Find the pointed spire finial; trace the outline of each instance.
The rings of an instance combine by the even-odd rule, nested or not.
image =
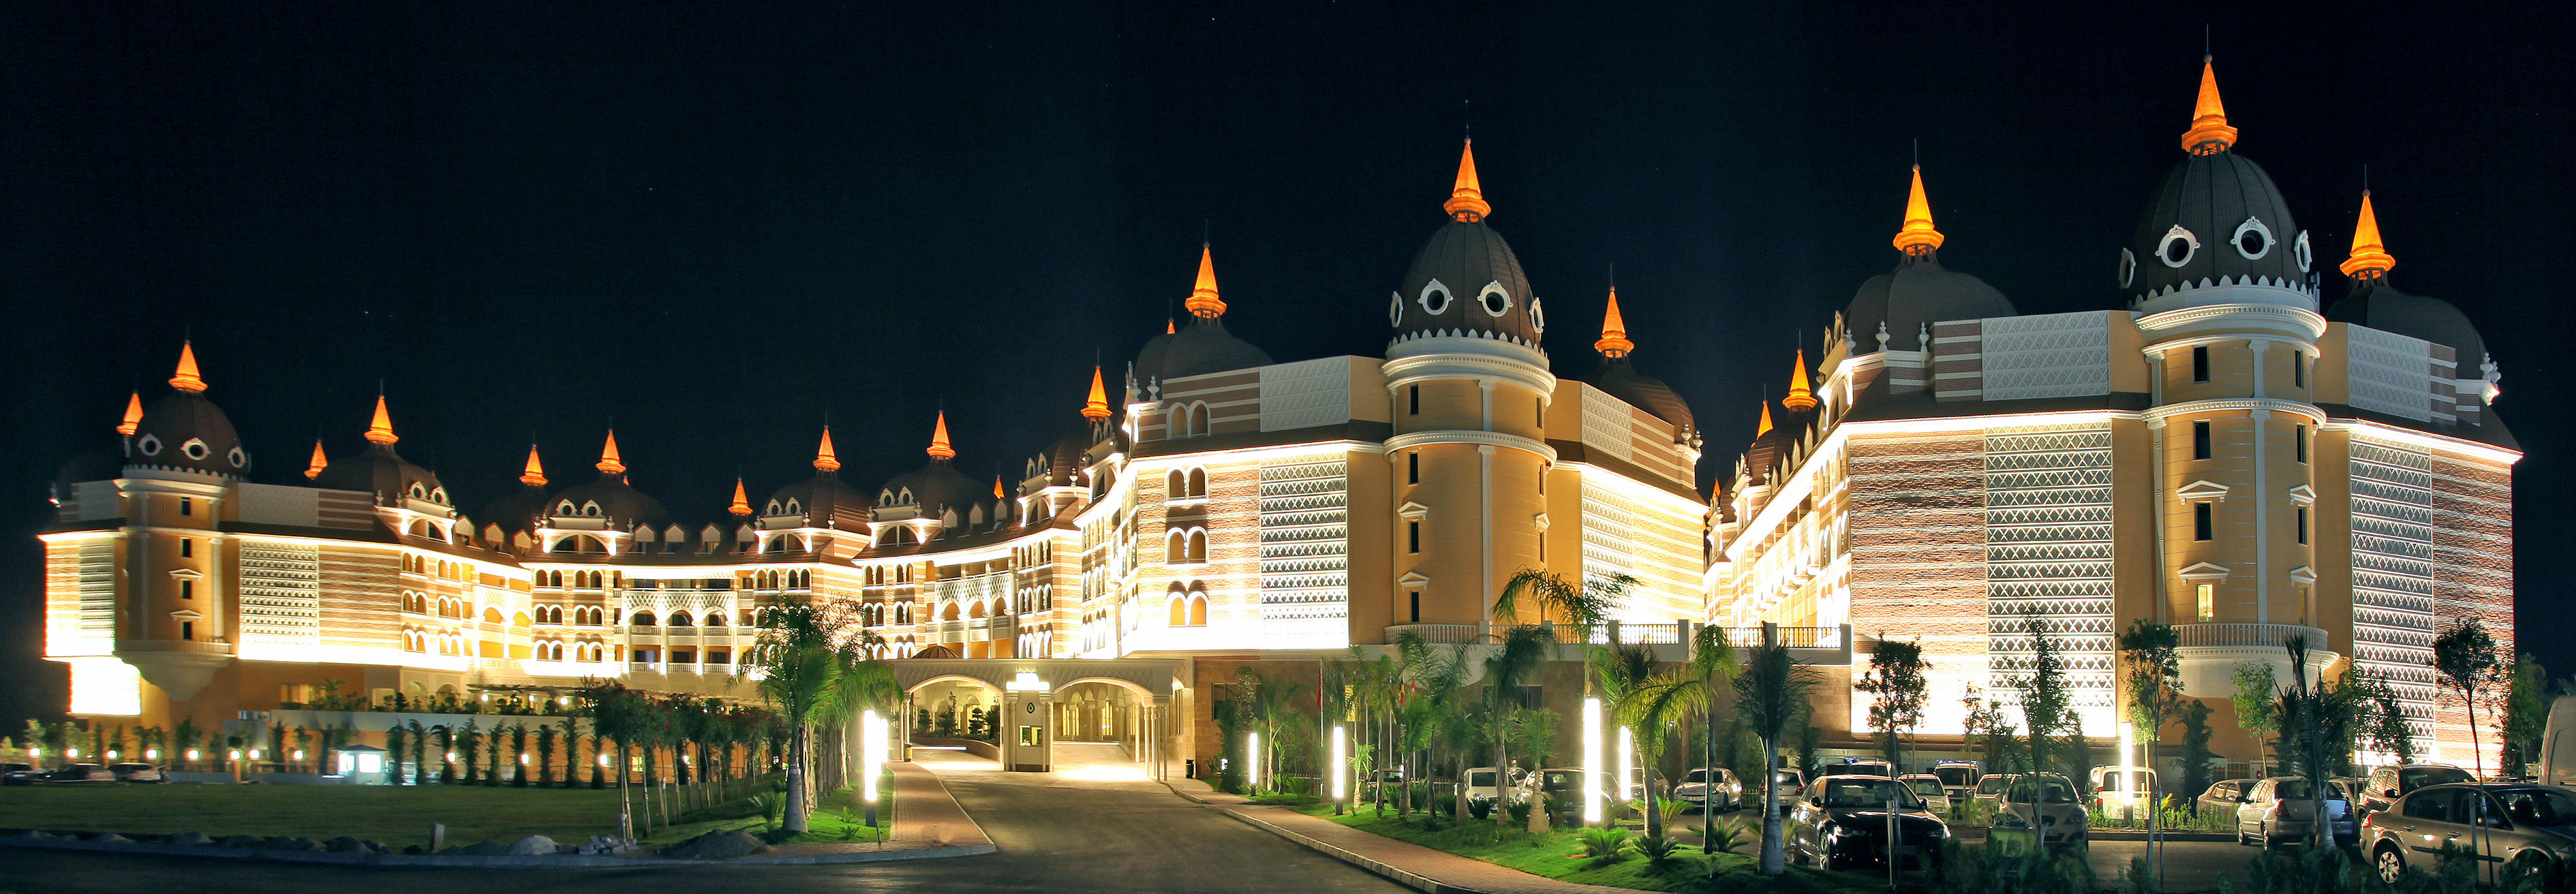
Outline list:
[[[1200,318],[1211,319],[1224,315],[1227,305],[1220,299],[1212,263],[1212,253],[1208,244],[1203,242],[1202,253],[1193,290],[1185,302],[1185,308],[1193,315]]]
[[[1000,499],[1005,497],[1004,483],[1002,477],[997,473],[994,481],[993,494],[996,499]]]
[[[600,460],[594,466],[605,475],[623,475],[628,468],[622,463],[612,426],[607,432]]]
[[[1096,365],[1091,383],[1089,393],[1081,413],[1085,418],[1096,422],[1105,421],[1112,416],[1105,389],[1105,381],[1100,367]]]
[[[1594,344],[1597,351],[1606,357],[1614,359],[1628,356],[1633,350],[1634,346],[1628,336],[1617,300],[1615,286],[1610,288],[1601,337]]]
[[[304,474],[309,480],[316,479],[328,467],[328,459],[321,440],[317,438],[308,467]]]
[[[1918,163],[1913,167],[1911,184],[1904,219],[1899,232],[1893,239],[1894,246],[1909,255],[1916,256],[1926,255],[1939,248],[1946,239],[1935,227]]]
[[[1774,426],[1770,408],[1770,402],[1766,399],[1761,406],[1761,412],[1757,427],[1756,437],[1760,438],[1773,430]]]
[[[731,503],[729,507],[729,513],[737,517],[746,518],[752,515],[752,509],[748,501],[743,480],[738,476]]]
[[[208,387],[201,377],[197,361],[194,356],[191,342],[183,341],[182,353],[178,361],[174,376],[168,381],[171,387],[180,392],[192,394],[204,393]]]
[[[139,429],[139,424],[143,417],[143,407],[141,403],[138,390],[132,393],[127,407],[120,423],[116,428],[120,435],[131,436]]]
[[[1788,394],[1781,403],[1789,410],[1802,413],[1814,409],[1818,404],[1811,387],[1806,364],[1803,357],[1803,348],[1799,348],[1797,355]]]
[[[370,426],[365,435],[366,441],[381,446],[389,446],[399,441],[393,429],[384,395],[380,392],[374,411]]]
[[[2187,153],[2195,155],[2215,154],[2228,151],[2237,140],[2238,130],[2228,124],[2220,93],[2215,81],[2214,66],[2210,57],[2205,54],[2203,73],[2196,103],[2193,124],[2181,137],[2181,145]]]
[[[2349,257],[2338,267],[2341,272],[2357,280],[2377,279],[2393,269],[2394,259],[2385,249],[2376,220],[2369,190],[2365,189]]]
[[[1480,183],[1472,151],[1472,137],[1465,142],[1451,197],[1443,205],[1444,211],[1460,222],[1477,222],[1490,215],[1490,206],[1482,196]]]
[[[926,452],[932,458],[943,461],[950,460],[956,456],[956,452],[951,444],[943,410],[938,415],[932,440]]]
[[[549,482],[545,475],[537,446],[532,442],[523,472],[519,479],[523,484],[534,487],[543,487]]]
[[[829,427],[826,423],[822,429],[817,455],[813,462],[814,468],[821,472],[835,472],[842,466],[837,458]]]

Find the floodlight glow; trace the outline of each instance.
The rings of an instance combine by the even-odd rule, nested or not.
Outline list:
[[[530,759],[529,755],[523,753],[518,756],[518,763],[524,766],[530,764]]]
[[[1032,671],[1019,671],[1012,680],[1005,682],[1005,690],[1019,692],[1043,692],[1048,690],[1048,684],[1039,678]]]
[[[198,749],[189,749],[186,753],[186,759],[193,761],[200,759],[200,753]]]
[[[154,749],[147,749],[146,756],[147,760],[156,760],[160,759],[160,751],[155,747]]]
[[[875,805],[880,797],[879,777],[884,773],[887,738],[884,721],[874,709],[864,711],[861,721],[861,745],[863,796],[867,804]]]
[[[1595,696],[1583,700],[1581,732],[1582,742],[1582,780],[1580,784],[1583,820],[1587,825],[1601,822],[1602,808],[1599,775],[1602,758],[1601,700]]]
[[[1630,728],[1622,726],[1618,729],[1617,774],[1615,781],[1614,797],[1623,802],[1627,800],[1631,779],[1635,774],[1633,733]]]
[[[1348,787],[1346,749],[1346,727],[1336,724],[1331,731],[1330,756],[1330,796],[1337,801],[1346,797]]]
[[[609,765],[609,760],[608,756],[604,754],[600,754],[597,758],[597,765],[601,767],[605,767]]]
[[[1260,733],[1254,732],[1247,735],[1247,760],[1246,773],[1247,785],[1257,790],[1260,784],[1261,775],[1260,748]]]

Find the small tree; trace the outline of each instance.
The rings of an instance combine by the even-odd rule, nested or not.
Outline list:
[[[1962,699],[1964,714],[1963,727],[1966,734],[1963,738],[1963,745],[1970,747],[1982,746],[1982,759],[1987,772],[2004,772],[2012,750],[2013,729],[2000,701],[1986,698],[1980,687],[1969,685]]]
[[[2499,733],[2502,744],[2502,773],[2510,777],[2529,776],[2529,766],[2538,760],[2543,737],[2546,731],[2550,700],[2546,671],[2534,657],[2526,653],[2519,656],[2511,671]]]
[[[197,748],[204,737],[206,731],[191,717],[185,717],[178,721],[174,729],[171,759],[175,761],[185,760],[185,751]],[[31,719],[28,723],[30,734],[26,743],[32,745],[42,736],[37,723]],[[192,769],[197,769],[193,760],[186,763]]]
[[[429,762],[427,757],[430,735],[417,718],[406,721],[407,735],[411,748],[414,768],[412,782],[415,786],[428,784]]]
[[[2293,635],[2283,643],[2290,657],[2291,684],[2283,689],[2277,702],[2283,743],[2282,757],[2308,781],[2314,816],[2325,816],[2326,780],[2350,755],[2350,729],[2358,713],[2359,694],[2350,687],[2328,687],[2322,679],[2311,683],[2306,670],[2308,643],[2304,636]],[[2327,823],[2315,823],[2318,848],[2332,847],[2332,831]]]
[[[536,731],[536,757],[535,761],[539,774],[537,782],[539,787],[552,787],[555,767],[553,761],[557,732],[555,726],[540,724]],[[526,783],[523,772],[522,783]]]
[[[405,752],[405,729],[401,722],[391,723],[385,733],[388,781],[394,785],[399,786],[405,783],[401,768]]]
[[[2479,620],[2473,618],[2437,637],[2434,643],[2434,670],[2443,683],[2460,694],[2468,715],[2468,723],[2473,739],[2473,764],[2475,775],[2484,776],[2482,743],[2477,720],[2476,704],[2499,675],[2500,662],[2494,640]]]
[[[1778,772],[1780,747],[1790,727],[1808,710],[1808,696],[1819,685],[1811,670],[1798,665],[1783,643],[1768,642],[1750,651],[1745,666],[1733,682],[1737,697],[1737,711],[1751,724],[1762,745],[1764,757],[1764,807],[1761,851],[1758,866],[1760,874],[1777,877],[1785,872],[1785,842],[1779,810]]]
[[[2277,715],[2277,692],[2280,685],[2270,662],[2246,661],[2235,666],[2233,674],[2232,704],[2235,709],[2238,726],[2253,736],[2257,749],[2257,763],[2266,763],[2265,750],[2273,734],[2281,730],[2280,719]]]
[[[2197,794],[2204,791],[2212,784],[2210,764],[2214,757],[2210,744],[2214,730],[2207,721],[2213,710],[2207,703],[2197,699],[2188,699],[2182,703],[2176,717],[2184,728],[2182,747],[2183,776],[2181,793]],[[2198,816],[2198,798],[2187,800],[2193,815]]]
[[[477,781],[480,768],[480,751],[483,739],[476,719],[470,717],[468,721],[457,733],[458,749],[464,770],[461,782],[465,784],[473,784]]]
[[[1902,775],[1904,766],[1900,746],[1905,737],[1920,723],[1928,697],[1927,665],[1919,641],[1898,642],[1886,639],[1882,635],[1870,657],[1868,670],[1854,688],[1874,696],[1867,713],[1869,723],[1878,731],[1882,749],[1893,772]]]
[[[2059,729],[2070,727],[2072,694],[2066,685],[2063,659],[2042,618],[2034,611],[2024,617],[2024,632],[2032,641],[2031,669],[2028,675],[2015,682],[2021,695],[2025,724],[2029,732],[2031,768],[2035,773],[2048,770],[2050,735]]]
[[[580,745],[580,733],[577,719],[568,710],[567,715],[559,722],[560,734],[563,741],[566,762],[564,766],[564,786],[568,788],[574,786],[581,776],[582,757]]]
[[[2411,764],[2415,756],[2413,731],[2405,714],[2395,687],[2386,680],[2375,675],[2364,674],[2361,679],[2368,702],[2368,711],[2362,725],[2361,738],[2365,747],[2394,757],[2399,764]]]
[[[509,731],[513,770],[511,785],[515,787],[524,787],[528,785],[527,761],[529,740],[528,731],[524,723],[513,723]]]

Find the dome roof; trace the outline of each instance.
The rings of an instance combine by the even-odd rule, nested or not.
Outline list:
[[[629,530],[639,524],[664,525],[673,519],[659,501],[637,490],[627,483],[623,473],[603,472],[597,480],[568,488],[554,495],[544,512],[550,516],[565,517],[603,518],[610,530]]]
[[[2454,348],[2457,356],[2456,378],[2479,378],[2487,355],[2481,334],[2463,313],[2447,301],[2403,293],[2390,284],[2384,275],[2372,279],[2356,282],[2352,291],[2329,308],[2325,315],[2328,319],[2420,339]]]
[[[866,530],[874,503],[866,494],[838,478],[836,471],[819,470],[811,479],[778,489],[756,510],[758,516],[803,515],[805,526],[853,530]]]
[[[548,491],[542,485],[526,484],[519,490],[490,503],[478,517],[486,524],[499,526],[505,534],[533,530],[538,519],[544,515],[550,502]]]
[[[2304,232],[2297,229],[2285,200],[2262,167],[2230,151],[2190,155],[2167,175],[2151,197],[2120,263],[2122,292],[2135,304],[2164,293],[2209,285],[2251,283],[2303,289],[2313,257]]]
[[[1443,333],[1500,335],[1535,347],[1544,325],[1543,311],[1512,248],[1480,218],[1473,221],[1455,219],[1437,229],[1414,259],[1390,303],[1389,316],[1399,341],[1411,336]]]
[[[421,500],[443,506],[453,507],[452,499],[435,474],[406,460],[390,444],[378,444],[355,456],[333,458],[321,473],[312,479],[313,486],[330,489],[368,492],[372,494],[379,505],[392,505],[405,498]]]
[[[2017,310],[2003,294],[1974,275],[1946,270],[1933,253],[1907,254],[1893,271],[1868,278],[1857,290],[1846,311],[1848,331],[1862,352],[1877,350],[1876,336],[1883,323],[1889,337],[1888,348],[1895,350],[1923,350],[1919,336],[1925,324],[1938,321],[1976,319],[2017,315]]]
[[[979,502],[990,499],[985,488],[955,469],[947,459],[935,458],[931,463],[919,469],[899,475],[887,482],[875,502],[876,507],[915,507],[919,516],[935,518],[947,509],[956,508],[962,515]]]
[[[227,415],[199,392],[182,391],[165,396],[147,406],[134,435],[127,441],[126,464],[133,467],[162,468],[236,478],[244,475],[252,462]]]
[[[1155,381],[1271,365],[1274,361],[1265,351],[1231,334],[1218,317],[1198,317],[1174,334],[1159,337],[1148,343],[1147,352],[1160,346],[1161,352],[1150,361],[1142,354],[1139,359],[1138,375]]]
[[[1628,357],[1607,358],[1586,381],[1605,392],[1681,428],[1688,429],[1694,426],[1693,415],[1686,403],[1665,382],[1639,372]]]

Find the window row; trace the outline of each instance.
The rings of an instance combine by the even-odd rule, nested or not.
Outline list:
[[[565,625],[569,616],[570,623],[575,625],[598,626],[606,623],[604,606],[572,606],[543,605],[532,608],[536,624]]]
[[[540,571],[535,574],[536,586],[555,588],[607,589],[613,586],[623,586],[622,572],[582,571]]]
[[[1204,401],[1187,404],[1174,403],[1165,411],[1166,438],[1178,438],[1204,436],[1210,433],[1211,411]]]
[[[2214,459],[2214,444],[2213,423],[2208,420],[2192,421],[2192,459],[2197,460]],[[2309,427],[2303,423],[2294,426],[2293,438],[2294,458],[2296,462],[2305,463],[2309,462]]]
[[[748,587],[756,589],[810,589],[812,585],[812,572],[808,570],[780,569],[752,572],[748,573],[745,582]],[[780,539],[782,545],[788,543],[788,538]]]
[[[460,598],[444,595],[434,597],[419,591],[404,590],[402,594],[404,611],[415,614],[433,614],[439,617],[454,619],[471,619],[473,608]]]
[[[1167,500],[1175,501],[1193,499],[1204,499],[1209,495],[1207,475],[1203,468],[1191,468],[1186,470],[1174,469],[1167,474]]]
[[[535,660],[599,662],[607,660],[607,644],[595,641],[566,642],[554,641],[540,641],[534,645]]]
[[[1170,598],[1168,605],[1168,627],[1201,627],[1207,624],[1208,597],[1202,592],[1192,592],[1185,594],[1174,593]]]
[[[2215,504],[2210,502],[2193,502],[2194,540],[2200,542],[2214,541],[2215,529]],[[2293,531],[2296,545],[2310,545],[2310,507],[2303,505],[2293,506]]]
[[[728,627],[727,614],[723,610],[710,608],[701,615],[693,617],[691,613],[685,610],[670,613],[666,622],[658,623],[656,614],[651,611],[637,611],[629,619],[631,626],[708,627]],[[740,614],[740,626],[754,626],[755,618],[754,611],[745,609]]]
[[[1167,533],[1167,564],[1180,564],[1203,563],[1208,560],[1208,532],[1203,526],[1181,529],[1173,529]]]

